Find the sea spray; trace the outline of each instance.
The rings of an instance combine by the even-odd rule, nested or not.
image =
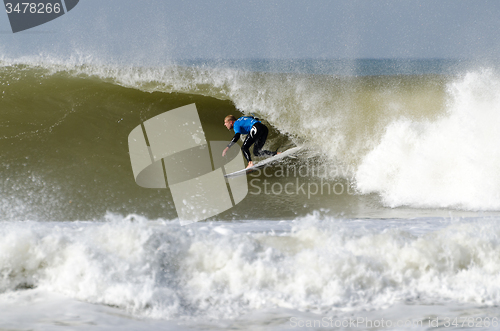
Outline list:
[[[496,279],[500,268],[497,257],[500,252],[499,227],[495,220],[479,219],[450,220],[440,219],[396,220],[383,222],[379,220],[340,220],[314,213],[303,218],[281,223],[268,221],[235,223],[220,222],[180,226],[177,221],[149,220],[137,215],[124,216],[109,214],[101,222],[23,223],[0,223],[0,269],[2,293],[34,289],[56,293],[85,302],[115,306],[134,315],[165,319],[205,319],[236,318],[258,310],[287,309],[325,314],[382,309],[401,302],[423,304],[453,301],[467,304],[496,305],[500,304],[500,288]]]
[[[500,152],[497,147],[500,140],[500,80],[497,74],[490,70],[484,70],[480,72],[472,72],[448,85],[447,113],[435,121],[413,121],[406,119],[397,120],[388,125],[385,133],[379,144],[365,156],[356,174],[357,186],[361,193],[378,192],[386,205],[393,207],[405,205],[415,207],[445,207],[475,210],[498,210],[500,206]]]

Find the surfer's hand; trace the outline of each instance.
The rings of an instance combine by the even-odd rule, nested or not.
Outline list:
[[[223,150],[222,155],[224,157],[229,149],[229,147],[227,147]]]

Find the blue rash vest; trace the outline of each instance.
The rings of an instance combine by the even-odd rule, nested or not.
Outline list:
[[[233,129],[235,133],[244,134],[248,134],[255,123],[260,123],[260,121],[254,118],[246,116],[240,118],[234,122]]]

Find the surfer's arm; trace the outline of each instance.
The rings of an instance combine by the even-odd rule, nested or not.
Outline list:
[[[236,133],[230,142],[227,147],[229,148],[233,145],[239,140],[241,135],[240,133]]]
[[[240,133],[236,133],[230,142],[224,150],[223,150],[222,154],[223,158],[231,146],[233,146],[239,139],[241,135]]]

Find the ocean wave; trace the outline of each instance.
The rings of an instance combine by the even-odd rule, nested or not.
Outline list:
[[[3,172],[11,180],[28,190],[33,188],[27,179],[32,177],[55,188],[58,196],[42,193],[62,218],[67,220],[70,212],[76,220],[102,216],[108,210],[125,213],[144,210],[143,206],[160,205],[160,197],[152,198],[150,194],[138,203],[133,181],[129,180],[124,188],[123,178],[131,178],[125,138],[138,123],[168,110],[191,103],[197,104],[208,140],[230,140],[230,134],[221,128],[220,121],[227,114],[254,114],[263,118],[272,130],[268,146],[273,149],[295,143],[309,147],[307,158],[328,169],[342,169],[335,172],[356,185],[358,195],[376,193],[381,199],[379,205],[390,207],[409,206],[415,208],[454,208],[470,210],[500,210],[497,174],[498,156],[493,145],[499,139],[494,128],[498,120],[498,80],[495,71],[479,71],[457,76],[438,75],[348,76],[253,71],[237,68],[181,65],[172,63],[157,67],[146,67],[105,64],[79,57],[67,60],[59,60],[41,57],[15,60],[3,59],[0,68],[2,79],[2,108],[5,112],[1,141],[4,152]],[[29,199],[4,187],[2,206],[12,201],[30,205]],[[88,190],[88,183],[93,181],[108,188],[105,196],[95,190]],[[168,202],[156,209],[156,215],[175,214]],[[46,207],[39,205],[28,213],[33,220],[41,212],[48,219]],[[68,207],[68,201],[81,201],[77,209]],[[82,179],[67,183],[77,172]],[[72,196],[62,204],[60,196]],[[27,210],[23,205],[12,210]],[[324,178],[331,181],[336,180],[336,176]],[[329,209],[327,196],[323,201]]]
[[[405,119],[394,121],[388,126],[380,143],[369,153],[365,156],[356,174],[358,188],[362,193],[376,192],[380,194],[386,204],[392,207],[407,205],[415,207],[447,207],[474,210],[500,210],[500,154],[497,145],[500,140],[500,133],[497,129],[500,124],[500,79],[491,69],[467,74],[462,78],[448,85],[447,114],[436,121],[412,121]]]
[[[338,312],[376,310],[403,302],[417,304],[437,303],[450,301],[492,306],[500,304],[500,288],[496,279],[500,266],[497,258],[500,248],[498,238],[499,228],[496,220],[460,220],[426,219],[394,222],[339,220],[314,214],[288,222],[249,222],[245,224],[211,223],[181,227],[176,221],[148,220],[136,215],[123,216],[108,214],[103,222],[23,223],[0,223],[0,276],[0,292],[17,291],[35,288],[87,302],[116,306],[136,315],[164,319],[235,318],[256,310],[281,308],[325,314]]]

